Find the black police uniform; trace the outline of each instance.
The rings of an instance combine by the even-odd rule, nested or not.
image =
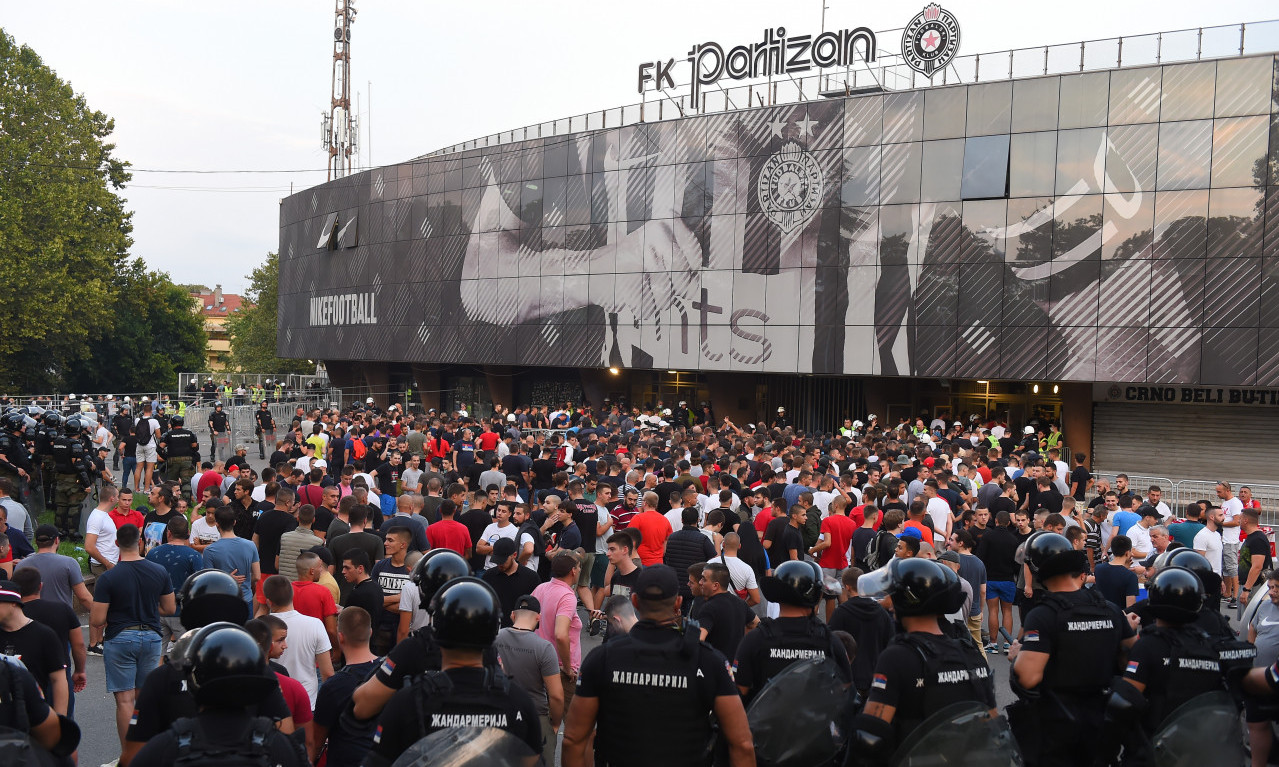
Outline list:
[[[264,434],[270,433],[274,433],[275,429],[273,416],[269,409],[264,410],[260,408],[254,413],[257,427],[257,432],[260,454],[260,459],[266,459],[265,451]]]
[[[709,717],[717,697],[737,694],[727,659],[710,645],[699,641],[695,627],[683,632],[676,628],[641,619],[628,634],[617,636],[591,652],[583,661],[575,693],[577,697],[598,699],[597,734],[594,741],[597,766],[606,767],[661,765],[680,767],[710,764],[714,736]],[[637,720],[646,723],[640,730],[635,729]]]
[[[1178,627],[1153,627],[1145,629],[1130,651],[1123,678],[1145,684],[1144,694],[1149,702],[1143,724],[1147,733],[1153,734],[1164,719],[1181,705],[1202,694],[1226,689],[1217,651],[1210,636],[1193,625]]]
[[[228,432],[228,418],[225,410],[214,410],[209,417],[209,423],[211,431],[211,446],[210,455],[217,457],[216,444],[217,435]]]
[[[126,734],[126,741],[139,743],[148,742],[167,731],[174,722],[185,717],[194,717],[198,712],[198,706],[188,687],[184,674],[166,659],[160,666],[149,672],[138,694]],[[245,705],[245,711],[252,716],[262,716],[277,722],[292,715],[279,687],[274,672],[268,669],[266,673],[277,685],[258,705]]]
[[[414,680],[410,686],[396,691],[382,713],[373,740],[373,747],[364,760],[366,767],[389,765],[414,743],[439,730],[474,727],[502,729],[523,740],[534,754],[542,751],[543,740],[537,710],[529,694],[494,667],[457,668],[429,673]]]
[[[1028,698],[1010,708],[1009,719],[1028,764],[1055,764],[1070,765],[1086,763],[1093,758],[1097,734],[1102,726],[1105,706],[1105,692],[1118,668],[1123,641],[1135,635],[1124,615],[1095,589],[1081,589],[1071,592],[1047,593],[1027,616],[1022,639],[1022,651],[1044,653],[1050,656],[1044,669],[1042,681]]]
[[[899,745],[908,742],[910,735],[927,717],[954,703],[976,702],[991,710],[996,706],[992,672],[984,656],[972,642],[937,634],[912,632],[896,635],[877,659],[866,701],[896,708],[892,723],[894,742]]]
[[[0,476],[6,476],[13,480],[16,484],[20,482],[19,469],[31,474],[32,466],[26,442],[20,431],[16,434],[11,432],[5,433],[0,433]]]
[[[197,436],[183,425],[170,430],[162,437],[166,454],[167,473],[166,478],[170,481],[179,481],[180,494],[190,502],[191,496],[190,479],[194,476],[195,464],[198,459],[198,441]]]
[[[775,676],[796,661],[826,657],[832,658],[838,667],[841,679],[851,684],[851,667],[844,645],[835,638],[827,625],[810,616],[791,618],[762,619],[758,628],[746,634],[739,643],[734,668],[736,684],[749,690],[745,700],[748,705],[755,695]]]
[[[398,690],[409,685],[413,678],[442,668],[442,657],[440,647],[436,640],[432,627],[424,626],[413,631],[393,647],[375,673],[375,677],[380,683],[393,690]],[[500,667],[496,650],[490,647],[483,650],[483,662],[486,667]]]
[[[259,758],[257,754],[265,752],[267,763],[279,767],[305,767],[309,762],[297,742],[277,732],[264,717],[251,717],[241,712],[221,710],[202,713],[198,718],[186,718],[176,723],[174,727],[155,736],[137,754],[130,763],[131,767],[170,767],[175,764],[186,764],[186,757],[200,764],[214,764],[220,761],[231,763],[240,761],[234,757],[240,754],[245,761]]]

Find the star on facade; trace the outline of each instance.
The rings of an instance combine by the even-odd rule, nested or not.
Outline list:
[[[922,39],[928,51],[934,49],[938,43],[938,37],[935,32],[931,31]]]
[[[783,137],[783,132],[789,123],[779,118],[767,124],[774,137],[781,138]]]
[[[811,120],[807,115],[803,119],[797,122],[797,124],[800,130],[800,136],[812,136],[814,132],[814,128],[819,122]]]

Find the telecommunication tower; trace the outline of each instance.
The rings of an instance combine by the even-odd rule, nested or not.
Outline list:
[[[331,89],[331,104],[329,112],[322,117],[323,144],[328,153],[328,180],[343,177],[351,172],[351,155],[358,150],[358,117],[351,112],[350,91],[350,61],[351,25],[354,21],[357,13],[353,0],[336,0]]]

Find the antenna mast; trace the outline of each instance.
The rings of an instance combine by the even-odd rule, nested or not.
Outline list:
[[[352,114],[350,100],[350,59],[351,26],[357,13],[353,0],[335,0],[335,16],[330,111],[322,117],[323,144],[328,153],[328,180],[344,177],[352,172],[351,157],[358,147],[358,116]]]

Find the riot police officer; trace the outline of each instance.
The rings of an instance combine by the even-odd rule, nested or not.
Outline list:
[[[617,767],[644,766],[660,764],[711,765],[714,737],[709,715],[713,713],[728,744],[731,765],[754,764],[754,748],[744,708],[723,655],[700,639],[696,625],[682,621],[679,577],[668,565],[655,565],[642,570],[630,595],[638,620],[628,633],[611,637],[608,642],[592,651],[582,663],[578,684],[566,718],[562,755],[563,767],[582,767],[593,728],[598,730],[594,739],[596,764]]]
[[[256,425],[256,433],[259,445],[260,459],[266,459],[265,449],[264,435],[269,434],[274,435],[276,428],[275,421],[267,403],[263,400],[259,403],[259,408],[254,414]]]
[[[242,626],[249,617],[249,610],[234,579],[229,574],[213,569],[205,569],[190,575],[176,595],[180,619],[187,630],[159,666],[148,674],[138,694],[134,714],[127,729],[120,766],[128,767],[130,761],[149,740],[168,729],[178,718],[196,716],[198,708],[186,677],[184,646],[189,644],[198,629],[214,624]],[[268,678],[275,683],[275,688],[252,709],[251,713],[266,716],[277,722],[278,729],[287,734],[295,731],[291,715],[273,672],[267,671]]]
[[[531,754],[541,754],[543,739],[537,710],[527,692],[512,682],[498,667],[486,665],[484,659],[500,629],[501,602],[488,584],[470,576],[448,582],[433,598],[431,606],[436,638],[442,651],[442,669],[415,678],[411,684],[395,693],[381,714],[373,747],[364,760],[366,767],[389,765],[417,740],[444,729],[478,727],[491,727],[509,732],[524,741]]]
[[[955,571],[930,559],[893,559],[888,565],[858,578],[858,594],[874,599],[889,598],[904,631],[896,635],[878,657],[863,713],[854,719],[849,748],[849,765],[885,765],[899,745],[909,742],[912,732],[929,716],[955,703],[974,702],[996,717],[993,676],[984,656],[972,641],[946,635],[941,625],[944,616],[962,607],[964,595]]]
[[[820,568],[811,561],[793,560],[780,565],[773,574],[764,579],[761,588],[766,599],[779,605],[779,617],[762,619],[758,628],[746,634],[739,644],[735,661],[735,681],[748,705],[770,679],[795,661],[810,658],[830,657],[835,661],[845,682],[851,684],[851,666],[844,645],[833,636],[827,625],[816,618],[815,609],[822,599],[822,580]]]
[[[25,417],[23,413],[15,410],[4,414],[0,419],[0,475],[10,478],[20,488],[29,477],[32,466],[24,434],[25,426]]]
[[[195,463],[199,456],[197,436],[184,426],[184,417],[175,415],[171,420],[172,428],[161,438],[160,445],[166,452],[167,473],[165,478],[170,481],[178,481],[182,496],[191,502],[190,480],[194,475]]]
[[[0,727],[17,731],[28,736],[33,758],[30,762],[17,759],[16,763],[40,765],[74,765],[70,757],[80,741],[80,730],[74,721],[56,712],[43,697],[40,686],[33,675],[18,659],[0,655]]]
[[[247,714],[244,706],[258,704],[279,691],[277,680],[271,678],[266,656],[254,638],[244,628],[228,623],[215,623],[194,631],[184,652],[185,682],[200,710],[196,715],[177,719],[169,729],[151,738],[130,763],[136,767],[166,767],[175,763],[213,764],[218,761],[266,763],[283,767],[301,767],[310,764],[300,745],[276,731],[272,718]]]
[[[46,507],[54,507],[54,484],[56,469],[53,460],[52,446],[63,430],[66,420],[62,414],[49,409],[40,416],[35,432],[33,459],[33,464],[39,468],[39,485],[43,492],[41,499]]]
[[[112,440],[115,450],[112,460],[112,470],[119,470],[121,453],[125,448],[125,440],[133,431],[134,420],[131,415],[131,406],[126,402],[121,406],[119,411],[111,421],[110,430],[112,434]]]
[[[364,682],[353,694],[354,714],[357,719],[368,720],[379,714],[395,692],[403,687],[406,679],[441,668],[442,655],[432,627],[428,624],[412,632],[393,647],[373,677]],[[459,555],[450,549],[433,549],[423,556],[414,567],[409,579],[419,591],[419,609],[428,609],[437,593],[447,583],[470,575],[469,564]],[[496,655],[490,648],[487,652],[488,665],[497,665]]]
[[[1101,725],[1106,691],[1113,675],[1121,671],[1124,652],[1135,640],[1134,629],[1127,617],[1096,590],[1083,588],[1086,559],[1063,535],[1044,532],[1027,543],[1025,562],[1047,590],[1039,604],[1027,614],[1022,639],[1011,646],[1008,656],[1013,663],[1010,684],[1020,700],[1009,709],[1009,719],[1028,765],[1073,765],[1090,763],[1097,756],[1096,734]]]
[[[68,538],[73,534],[78,534],[80,526],[80,508],[91,482],[90,477],[91,470],[84,443],[81,439],[82,421],[77,415],[66,420],[62,435],[54,439],[51,450],[55,474],[55,492],[54,496],[55,514],[54,523],[63,537]]]
[[[219,400],[214,403],[214,411],[210,414],[208,422],[210,432],[211,444],[210,459],[215,461],[221,458],[217,450],[217,440],[223,435],[227,433],[229,428],[227,415],[224,411],[222,402]]]
[[[1109,742],[1116,743],[1126,733],[1123,764],[1143,764],[1150,760],[1147,743],[1167,717],[1185,703],[1205,693],[1225,691],[1226,686],[1217,651],[1207,633],[1195,625],[1205,600],[1201,580],[1189,570],[1178,566],[1171,566],[1161,570],[1148,583],[1149,609],[1155,618],[1155,625],[1145,628],[1131,649],[1124,673],[1113,685],[1106,707],[1106,730]],[[1138,725],[1146,737],[1134,737],[1133,725]]]

